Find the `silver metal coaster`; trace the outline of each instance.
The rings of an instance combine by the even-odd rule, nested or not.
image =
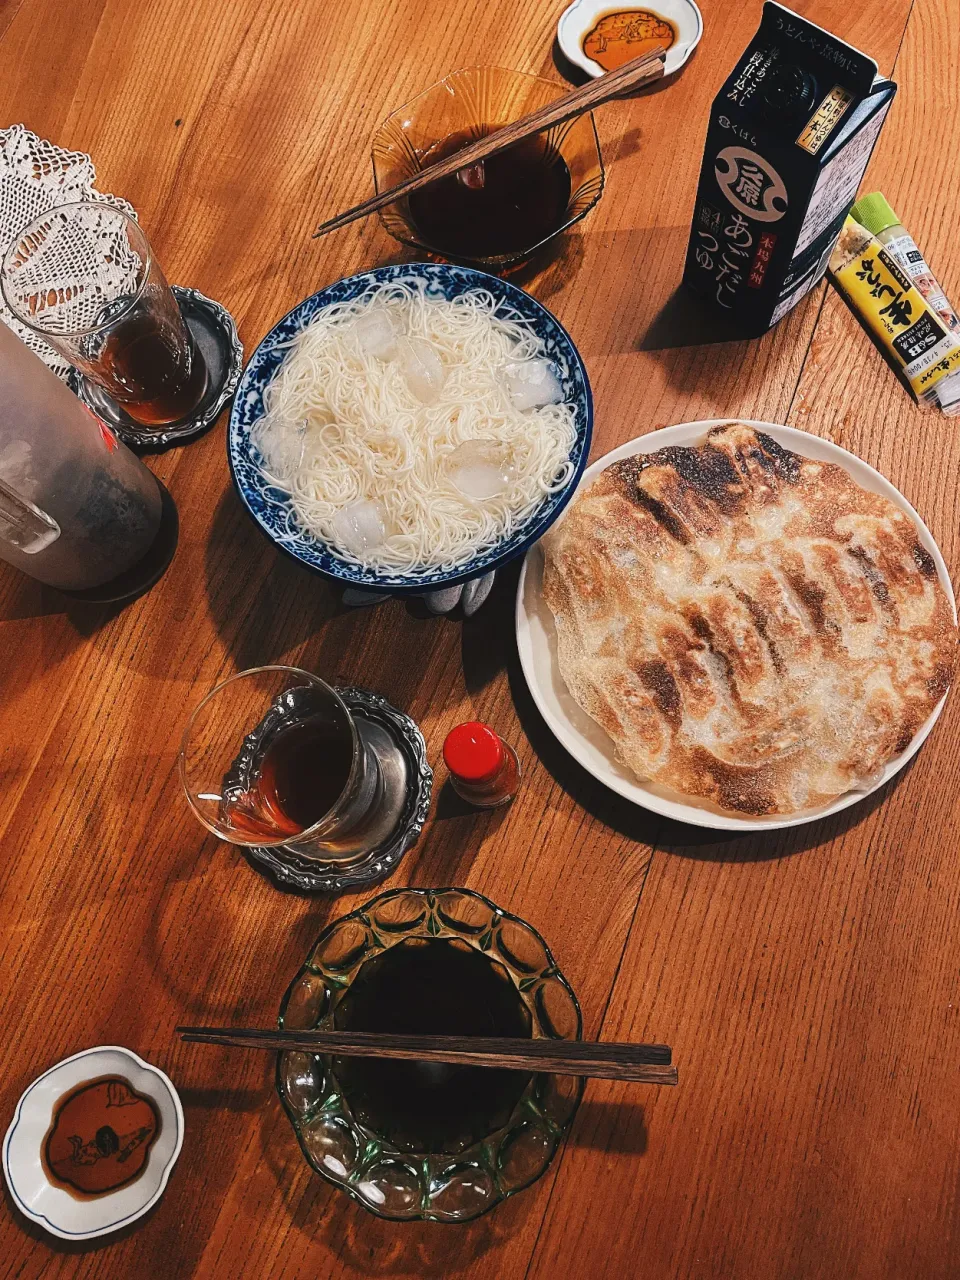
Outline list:
[[[209,429],[235,392],[243,369],[243,351],[232,316],[223,306],[194,289],[173,285],[172,290],[184,319],[207,365],[208,385],[203,399],[194,414],[185,422],[153,430],[138,423],[103,390],[73,367],[67,372],[66,383],[81,400],[109,425],[121,441],[139,452],[152,451],[193,439]]]
[[[339,893],[358,886],[374,883],[390,873],[403,855],[419,838],[429,810],[434,773],[427,761],[425,740],[415,721],[376,693],[353,687],[336,689],[355,717],[359,734],[376,752],[384,777],[386,795],[399,797],[393,820],[374,848],[349,865],[318,862],[276,847],[247,846],[244,851],[257,863],[266,868],[281,884],[307,892]]]

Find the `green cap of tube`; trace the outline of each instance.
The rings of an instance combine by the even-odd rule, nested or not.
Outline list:
[[[880,191],[863,196],[851,208],[851,216],[872,235],[877,236],[892,226],[900,224],[900,219]]]

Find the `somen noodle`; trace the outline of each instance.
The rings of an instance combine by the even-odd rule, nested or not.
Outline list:
[[[575,439],[573,405],[541,401],[561,398],[559,383],[545,359],[543,343],[522,319],[497,315],[497,300],[485,289],[472,290],[450,300],[430,296],[423,282],[413,278],[374,286],[353,301],[326,305],[291,343],[292,350],[264,394],[265,413],[250,433],[262,457],[261,472],[289,510],[284,542],[293,547],[320,538],[345,560],[398,575],[451,569],[523,526],[547,494],[564,486],[573,473],[569,455]]]

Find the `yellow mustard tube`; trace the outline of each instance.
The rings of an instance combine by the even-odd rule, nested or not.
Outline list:
[[[848,215],[829,263],[829,271],[864,323],[901,368],[918,399],[931,404],[939,404],[936,388],[940,380],[960,370],[960,338],[946,328],[923,296],[887,251],[865,228]]]

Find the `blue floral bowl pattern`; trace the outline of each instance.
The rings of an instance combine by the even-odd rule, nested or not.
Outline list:
[[[592,435],[593,401],[585,367],[569,335],[552,314],[535,299],[508,281],[470,268],[444,264],[411,263],[376,268],[339,281],[309,297],[292,309],[259,344],[245,369],[232,408],[228,433],[228,456],[235,485],[246,508],[268,538],[281,549],[320,574],[345,585],[400,594],[418,594],[477,578],[523,554],[556,520],[573,495],[586,464]],[[364,292],[372,284],[414,277],[426,281],[429,293],[449,300],[472,289],[485,288],[497,299],[500,314],[527,322],[544,344],[546,355],[556,366],[566,402],[574,404],[576,437],[571,456],[575,469],[566,487],[548,496],[520,529],[453,569],[414,577],[365,569],[341,559],[321,540],[291,546],[283,537],[292,508],[287,494],[267,484],[259,469],[260,457],[250,438],[251,427],[263,414],[263,393],[288,354],[287,344],[310,323],[320,309],[334,302],[348,302]]]

